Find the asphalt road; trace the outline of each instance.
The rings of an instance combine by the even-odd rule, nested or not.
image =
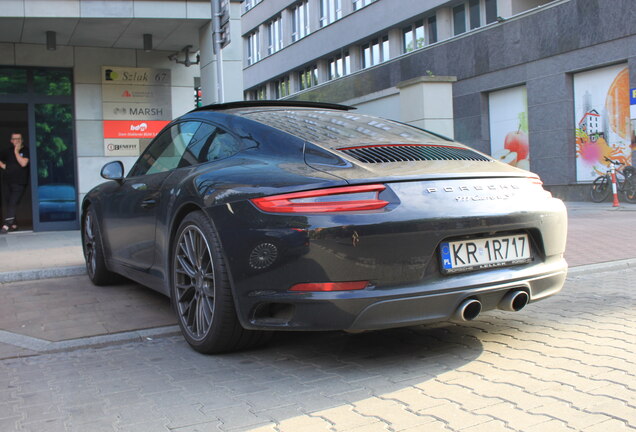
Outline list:
[[[205,356],[193,352],[179,336],[148,338],[139,342],[0,360],[0,431],[135,431],[174,431],[178,432],[213,431],[358,431],[603,431],[636,430],[636,295],[633,286],[636,268],[614,272],[583,274],[569,278],[562,294],[528,306],[519,313],[489,312],[471,323],[438,325],[352,335],[341,333],[292,333],[278,335],[267,348],[229,355]]]

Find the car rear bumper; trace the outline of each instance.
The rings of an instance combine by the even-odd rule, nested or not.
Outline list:
[[[567,275],[567,263],[562,259],[550,265],[541,265],[543,272],[502,282],[505,276],[493,278],[493,283],[480,283],[448,289],[432,283],[387,289],[368,288],[360,291],[321,293],[290,293],[261,297],[254,304],[251,315],[243,318],[246,328],[278,330],[348,330],[353,331],[370,330],[417,325],[433,322],[451,320],[462,302],[468,299],[476,299],[481,303],[482,311],[497,309],[505,295],[511,291],[523,290],[528,294],[530,302],[539,301],[560,291]],[[508,273],[511,269],[498,269],[493,273]]]

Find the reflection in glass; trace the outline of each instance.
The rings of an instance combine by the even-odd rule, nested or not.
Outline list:
[[[5,68],[0,68],[0,94],[21,94],[27,92],[27,72],[25,69]]]
[[[76,219],[76,206],[75,177],[73,143],[73,121],[72,104],[36,104],[35,109],[37,161],[39,216],[40,222],[61,221],[72,221]]]
[[[71,70],[46,70],[36,69],[33,76],[34,82],[34,87],[36,94],[53,96],[62,95],[71,96],[72,80]]]

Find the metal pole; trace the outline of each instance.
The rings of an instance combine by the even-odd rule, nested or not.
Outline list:
[[[217,97],[217,103],[224,103],[223,80],[223,73],[221,39],[221,19],[220,0],[211,0],[212,10],[212,18],[213,40],[214,48],[216,59],[216,71],[217,77],[216,81]]]

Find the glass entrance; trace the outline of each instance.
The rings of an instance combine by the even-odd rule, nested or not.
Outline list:
[[[0,107],[14,106],[18,103],[25,107],[26,129],[24,134],[26,143],[29,147],[30,159],[30,181],[29,188],[33,231],[77,229],[78,223],[74,131],[73,99],[72,90],[72,71],[68,69],[56,69],[0,67]],[[5,138],[0,137],[0,145]],[[25,196],[22,201],[27,201]]]

